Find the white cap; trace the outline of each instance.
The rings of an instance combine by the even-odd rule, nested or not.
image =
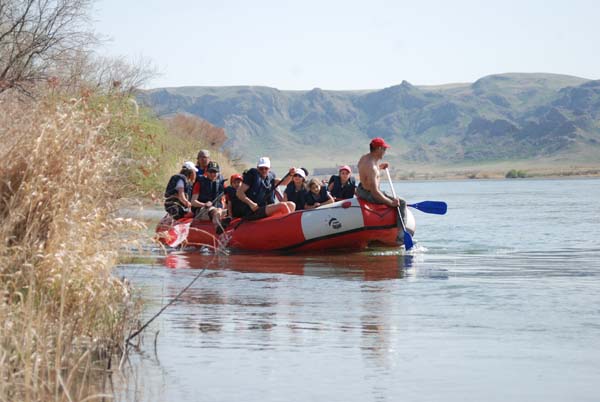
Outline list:
[[[269,157],[260,157],[257,164],[257,167],[266,167],[270,168],[271,167],[271,163]]]
[[[194,171],[197,172],[198,172],[198,170],[193,162],[189,161],[185,161],[187,162],[184,162],[183,167]]]
[[[300,168],[298,168],[297,170],[296,168],[294,175],[298,175],[302,177],[302,178],[306,178],[306,175],[304,171]]]

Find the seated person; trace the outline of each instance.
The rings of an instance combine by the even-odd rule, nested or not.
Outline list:
[[[171,177],[167,185],[164,195],[164,207],[166,211],[172,218],[177,219],[183,218],[185,216],[189,213],[191,205],[190,199],[192,191],[192,183],[195,182],[197,169],[193,163],[194,162],[186,161],[182,167],[179,173]]]
[[[309,191],[306,197],[306,202],[305,209],[312,209],[320,207],[320,206],[330,204],[334,202],[334,200],[330,193],[328,192],[327,187],[323,186],[321,182],[318,179],[314,178],[309,181],[308,187]]]
[[[356,190],[356,183],[349,166],[345,165],[339,168],[339,175],[332,175],[328,183],[328,189],[332,196],[334,197],[335,201],[352,198],[354,197]]]
[[[278,185],[286,185],[291,181],[291,177],[289,176],[282,180],[276,179],[276,175],[270,171],[271,164],[269,157],[262,157],[258,159],[257,168],[253,168],[244,173],[242,185],[237,190],[236,195],[246,206],[243,218],[251,220],[260,219],[275,214],[276,212],[289,213],[295,211],[295,206],[293,202],[281,202],[275,205],[275,192]],[[291,168],[289,174],[292,175],[295,173],[295,168]]]
[[[217,229],[223,226],[221,220],[225,214],[223,207],[222,199],[224,192],[224,182],[218,178],[220,169],[216,162],[212,161],[208,163],[206,170],[207,175],[199,177],[193,187],[191,205],[194,207],[195,219],[205,221],[211,220]]]
[[[246,205],[236,196],[237,189],[241,187],[243,181],[243,177],[239,174],[233,174],[230,178],[230,186],[225,188],[225,192],[228,215],[233,218],[242,217],[246,211]]]
[[[379,163],[383,158],[387,149],[391,146],[382,138],[378,137],[372,140],[369,145],[370,152],[364,155],[359,159],[358,166],[360,184],[358,186],[356,192],[357,196],[369,202],[388,205],[393,208],[399,208],[403,220],[406,216],[406,201],[401,198],[397,198],[387,194],[380,189],[380,171],[388,169],[389,166],[387,162]]]
[[[306,177],[305,171],[302,169],[297,169],[293,175],[292,182],[288,184],[285,190],[283,198],[284,201],[289,201],[294,202],[295,206],[295,210],[303,210],[305,207],[305,201],[308,191],[305,183]]]

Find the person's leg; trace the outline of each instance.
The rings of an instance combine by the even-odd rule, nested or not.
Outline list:
[[[271,204],[267,205],[265,210],[266,216],[271,216],[276,213],[279,212],[283,214],[289,214],[289,213],[294,211],[295,209],[295,204],[292,202],[286,201],[288,202],[281,202],[277,204]]]
[[[286,202],[283,203],[286,204],[289,212],[288,213],[294,212],[296,208],[296,204],[294,202],[290,201]]]
[[[185,208],[180,204],[178,202],[169,200],[170,201],[165,202],[164,206],[166,211],[173,219],[177,220],[185,216],[187,212],[187,209]]]

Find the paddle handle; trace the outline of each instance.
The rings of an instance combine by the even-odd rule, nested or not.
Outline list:
[[[407,232],[406,227],[403,220],[401,210],[399,205],[397,208],[399,221],[400,221],[404,235],[404,243],[406,250],[412,249],[413,245],[411,234]],[[386,166],[385,170],[388,180],[393,196],[396,200],[396,194],[391,178],[388,168]]]

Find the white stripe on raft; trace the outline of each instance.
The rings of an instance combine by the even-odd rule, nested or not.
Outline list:
[[[305,240],[309,240],[331,235],[339,234],[364,227],[364,222],[363,215],[358,200],[355,198],[348,200],[344,200],[344,202],[338,202],[324,206],[308,211],[310,213],[303,213],[301,219],[301,226]],[[340,206],[345,202],[351,202],[350,208],[344,208]]]

